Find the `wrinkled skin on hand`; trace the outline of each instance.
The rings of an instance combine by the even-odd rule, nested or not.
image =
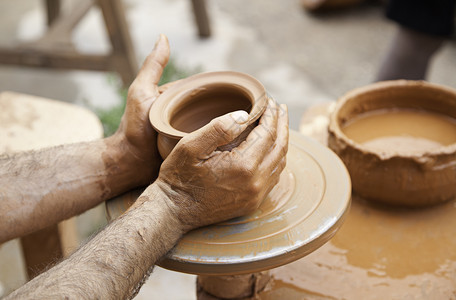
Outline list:
[[[222,221],[250,213],[257,209],[263,200],[278,181],[280,174],[286,165],[286,155],[288,148],[288,114],[285,106],[278,106],[274,101],[270,100],[268,106],[259,123],[239,146],[229,151],[218,151],[217,147],[229,143],[247,128],[247,113],[236,112],[225,115],[215,119],[200,129],[184,137],[176,146],[161,166],[159,177],[156,182],[167,195],[178,218],[186,230]]]
[[[113,138],[119,141],[121,153],[127,153],[131,161],[134,161],[129,164],[137,170],[137,177],[138,185],[143,185],[150,184],[157,176],[161,161],[156,144],[157,140],[157,134],[151,125],[148,118],[150,107],[157,97],[173,83],[158,87],[158,83],[169,58],[170,51],[168,41],[165,35],[160,35],[153,51],[146,59],[137,76],[128,90],[127,103],[125,111],[118,129]]]

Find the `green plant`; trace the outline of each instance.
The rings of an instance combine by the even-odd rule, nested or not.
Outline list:
[[[121,102],[117,105],[108,109],[95,109],[96,113],[101,121],[103,125],[104,131],[104,136],[110,136],[117,130],[122,116],[125,109],[127,97],[127,89],[119,86],[118,91],[121,96]],[[170,59],[167,65],[164,70],[161,78],[159,84],[160,85],[180,79],[185,78],[196,73],[201,72],[201,68],[197,67],[192,69],[180,67],[176,64],[174,60]],[[113,78],[109,78],[110,82],[120,86],[120,84],[114,82]]]

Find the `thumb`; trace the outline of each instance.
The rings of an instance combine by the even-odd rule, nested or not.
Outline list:
[[[186,137],[188,142],[192,143],[195,146],[193,148],[199,153],[208,155],[218,148],[217,147],[228,144],[234,140],[250,125],[249,119],[249,115],[246,111],[240,110],[223,115],[212,120],[206,125],[190,134]]]
[[[168,62],[170,53],[169,45],[167,37],[162,34],[159,37],[151,54],[148,55],[143,64],[137,76],[130,87],[128,93],[131,98],[136,98],[141,100],[140,102],[144,101],[149,102],[159,95],[158,83],[162,75],[164,69]]]

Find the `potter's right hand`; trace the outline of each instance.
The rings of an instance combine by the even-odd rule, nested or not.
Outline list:
[[[259,123],[239,146],[229,151],[219,151],[218,147],[229,143],[247,128],[248,113],[241,111],[235,112],[216,118],[200,129],[184,137],[176,146],[161,166],[159,176],[156,182],[167,196],[170,206],[183,226],[184,231],[247,214],[254,211],[278,181],[281,172],[285,166],[288,147],[288,114],[285,106],[278,107],[271,99],[268,106]]]

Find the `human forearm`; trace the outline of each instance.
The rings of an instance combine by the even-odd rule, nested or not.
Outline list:
[[[157,176],[161,161],[156,145],[157,137],[149,121],[149,111],[153,102],[160,93],[158,83],[169,56],[169,45],[165,36],[161,35],[154,50],[146,59],[137,77],[129,88],[128,92],[126,108],[117,132],[111,137],[93,142],[62,146],[30,153],[24,153],[9,157],[0,157],[0,243],[45,227],[82,212],[105,200],[135,187],[149,185]]]
[[[128,211],[109,225],[94,238],[63,262],[45,273],[37,277],[15,292],[10,297],[15,298],[52,299],[56,298],[83,299],[124,299],[133,296],[151,271],[152,267],[177,241],[183,233],[181,224],[176,217],[170,202],[157,184],[152,184],[142,195]]]
[[[0,243],[15,237],[20,236],[56,223],[69,217],[80,213],[96,205],[102,201],[114,196],[129,188],[139,185],[134,169],[126,167],[128,159],[121,157],[128,155],[128,149],[123,149],[121,140],[115,136],[110,138],[91,142],[66,145],[31,152],[19,153],[9,157],[4,156],[0,158],[0,221]]]
[[[124,299],[134,295],[158,259],[173,247],[183,233],[194,228],[246,214],[255,210],[277,181],[284,167],[288,141],[287,109],[280,110],[271,100],[259,124],[244,142],[233,151],[220,151],[216,148],[230,141],[247,127],[238,114],[230,114],[222,116],[199,130],[182,139],[161,166],[159,178],[148,188],[126,213],[117,219],[67,260],[33,280],[11,296],[21,298],[69,298]]]

